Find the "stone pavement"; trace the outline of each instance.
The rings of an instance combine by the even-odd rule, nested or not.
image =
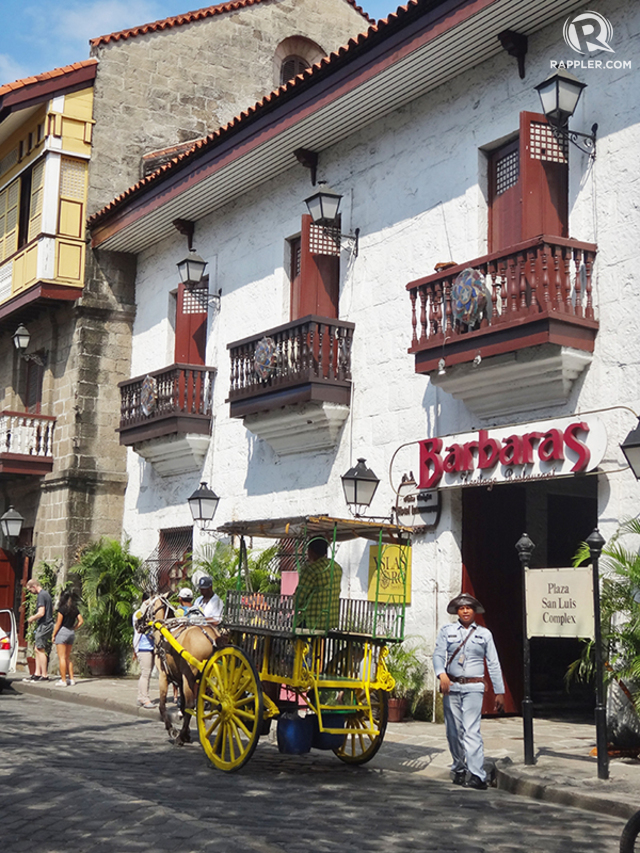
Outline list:
[[[591,751],[595,748],[595,727],[581,723],[534,720],[534,731],[536,765],[524,766],[522,719],[504,717],[486,720],[482,723],[486,759],[494,766],[497,788],[536,799],[626,818],[640,810],[640,760],[614,757],[610,761],[610,779],[597,779],[597,762]],[[450,779],[448,767],[450,761],[443,725],[416,721],[389,724],[383,746],[368,766],[413,774],[446,781]],[[24,682],[19,672],[10,678],[11,687],[18,692],[115,711],[150,719],[156,717],[154,712],[136,706],[137,678],[91,678],[79,680],[74,687],[56,687],[53,680],[43,683]]]

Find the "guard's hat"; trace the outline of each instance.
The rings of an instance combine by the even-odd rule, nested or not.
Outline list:
[[[462,593],[451,600],[447,607],[447,612],[450,614],[456,614],[459,608],[463,606],[469,606],[473,608],[476,613],[484,613],[485,611],[481,603],[473,596],[467,593]]]

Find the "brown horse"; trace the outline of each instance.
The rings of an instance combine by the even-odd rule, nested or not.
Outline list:
[[[160,695],[159,712],[172,741],[177,745],[191,742],[190,731],[191,713],[195,707],[197,698],[199,673],[196,667],[190,666],[163,636],[159,629],[151,627],[156,622],[161,621],[184,650],[201,662],[207,660],[214,652],[221,634],[217,629],[200,616],[173,618],[173,609],[164,596],[158,595],[143,603],[139,617],[136,621],[136,629],[141,632],[153,634],[156,654],[159,661],[159,691]],[[182,716],[182,726],[178,731],[165,707],[169,682],[179,688],[179,706]]]

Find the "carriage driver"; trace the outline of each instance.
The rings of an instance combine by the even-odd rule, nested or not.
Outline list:
[[[300,619],[299,626],[314,630],[325,630],[338,626],[339,620],[340,595],[342,575],[342,567],[327,556],[329,547],[327,540],[323,537],[319,536],[312,539],[307,545],[307,561],[300,567],[298,584],[295,595],[295,607]]]
[[[218,625],[222,620],[224,609],[224,605],[222,601],[213,591],[212,577],[205,575],[198,580],[198,587],[201,594],[196,600],[194,604],[195,608],[199,608],[202,613],[210,624],[214,625]]]
[[[482,604],[470,594],[463,593],[450,601],[446,612],[459,616],[456,623],[443,626],[438,635],[433,656],[434,673],[439,679],[443,702],[447,740],[453,761],[452,766],[454,784],[481,790],[487,788],[482,738],[480,728],[484,689],[484,669],[485,659],[495,694],[495,711],[504,711],[504,685],[498,657],[492,634],[487,628],[477,625],[475,621],[476,613],[485,613]],[[470,775],[467,781],[467,769]]]

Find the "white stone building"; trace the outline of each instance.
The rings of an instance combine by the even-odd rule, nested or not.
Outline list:
[[[381,479],[370,514],[389,515],[403,474],[414,473],[419,487],[436,489],[440,510],[416,517],[427,526],[414,535],[407,634],[420,636],[429,650],[451,596],[464,587],[482,599],[503,660],[510,711],[518,708],[522,693],[522,575],[515,544],[525,529],[536,544],[533,566],[567,566],[578,544],[597,526],[608,540],[621,518],[637,513],[638,486],[619,449],[640,406],[636,317],[640,310],[634,279],[638,258],[638,89],[634,64],[640,35],[640,10],[627,0],[595,1],[588,10],[575,0],[496,0],[438,3],[416,0],[376,27],[107,206],[91,222],[94,250],[133,254],[137,264],[131,381],[123,384],[121,439],[129,448],[124,528],[136,552],[145,556],[161,546],[163,531],[191,528],[186,498],[203,479],[221,498],[216,522],[314,513],[347,514],[339,478],[361,456]],[[595,159],[548,126],[535,89],[559,63],[570,62],[585,88],[569,127],[587,134],[598,123]],[[212,405],[201,395],[195,408],[176,393],[161,412],[162,378],[180,335],[204,343],[204,312],[197,330],[190,311],[207,311],[204,355],[181,368],[184,383],[212,382]],[[359,240],[343,240],[337,263],[334,236],[311,225],[303,200],[315,190],[294,152],[308,163],[318,154],[317,174],[342,196],[341,231]],[[562,703],[562,674],[578,643],[547,638],[532,643],[534,700]],[[187,246],[172,224],[178,218],[194,223],[193,245],[208,264],[208,279],[184,301],[175,269]],[[456,314],[453,296],[459,274],[470,267],[485,276],[488,305],[483,316]],[[366,595],[366,553],[342,545],[343,594]],[[275,369],[262,381],[253,367],[256,344],[265,337],[277,344]],[[139,395],[149,374],[156,401],[142,412]],[[319,334],[333,341],[331,353],[317,349]],[[302,364],[305,341],[315,358]],[[195,547],[206,537],[195,530]]]

